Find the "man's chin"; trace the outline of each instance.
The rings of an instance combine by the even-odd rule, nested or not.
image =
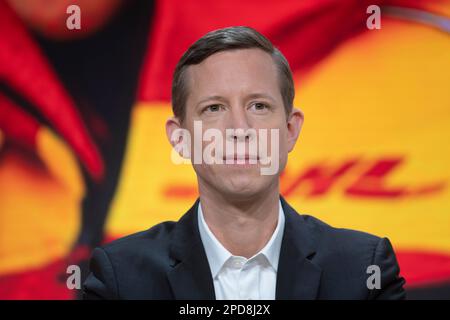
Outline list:
[[[251,199],[257,197],[263,193],[265,188],[259,186],[255,182],[249,181],[247,182],[235,183],[231,185],[221,188],[223,194],[227,199],[232,200],[234,199],[237,200]]]
[[[224,168],[221,170],[216,170],[213,175],[209,175],[209,178],[203,180],[208,181],[211,187],[212,187],[224,197],[229,200],[236,199],[249,199],[256,198],[267,191],[273,177],[261,175],[259,168],[253,168],[249,170],[245,170]]]

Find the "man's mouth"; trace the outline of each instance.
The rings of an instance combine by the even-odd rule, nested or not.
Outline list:
[[[259,161],[259,157],[258,155],[248,154],[228,154],[230,155],[225,155],[223,158],[224,163],[229,164],[255,164]]]

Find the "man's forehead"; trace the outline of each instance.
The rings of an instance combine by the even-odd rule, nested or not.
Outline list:
[[[263,67],[270,69],[275,67],[275,64],[270,54],[258,48],[249,48],[247,49],[235,49],[223,51],[218,52],[213,54],[198,64],[189,66],[188,70],[189,69],[195,71],[202,70],[200,71],[214,70],[225,66],[227,71],[230,65],[235,65],[251,67]]]
[[[228,87],[236,86],[245,84],[252,87],[253,90],[261,90],[265,91],[272,88],[278,89],[278,76],[276,66],[270,54],[260,49],[251,48],[253,49],[243,49],[229,50],[216,53],[206,59],[199,64],[189,66],[186,71],[187,80],[189,83],[190,90],[200,90],[215,87],[226,89]]]

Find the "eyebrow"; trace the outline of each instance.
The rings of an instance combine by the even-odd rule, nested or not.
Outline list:
[[[271,102],[276,102],[274,98],[271,96],[267,94],[263,93],[254,93],[246,96],[247,99],[263,98],[273,101]]]
[[[248,95],[244,98],[248,99],[263,98],[273,101],[271,102],[276,102],[274,98],[267,94],[263,93],[253,93]],[[197,107],[198,106],[203,103],[212,100],[217,100],[225,102],[226,100],[227,99],[219,95],[211,95],[213,96],[209,96],[202,99],[197,103]]]
[[[217,100],[225,102],[227,100],[223,97],[218,95],[212,95],[214,96],[209,96],[202,99],[197,103],[197,107],[198,106],[203,103],[211,100]]]

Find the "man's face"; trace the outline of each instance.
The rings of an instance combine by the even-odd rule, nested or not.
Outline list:
[[[229,198],[249,198],[271,188],[278,188],[279,175],[286,165],[287,155],[293,148],[302,124],[303,115],[297,109],[287,118],[280,90],[277,68],[269,54],[259,49],[241,49],[216,53],[197,65],[190,66],[186,71],[186,78],[188,90],[185,118],[182,124],[176,118],[176,123],[189,131],[193,141],[194,133],[194,121],[202,121],[202,134],[209,129],[218,129],[223,135],[223,148],[219,148],[220,144],[216,144],[217,149],[214,155],[223,158],[224,164],[208,164],[203,160],[201,164],[193,164],[199,181],[200,190],[214,190]],[[259,129],[265,129],[267,145],[265,153],[271,157],[271,164],[262,164],[260,155],[262,143],[261,136],[264,132]],[[271,167],[275,170],[271,175],[262,175],[261,167]],[[243,132],[226,133],[226,129],[251,129],[247,135]],[[211,141],[203,141],[203,151]],[[249,147],[251,143],[257,146],[257,151]],[[231,145],[232,149],[226,148],[226,141]],[[226,164],[227,159],[235,163]],[[278,137],[272,135],[277,130]],[[171,128],[168,120],[168,133]]]

